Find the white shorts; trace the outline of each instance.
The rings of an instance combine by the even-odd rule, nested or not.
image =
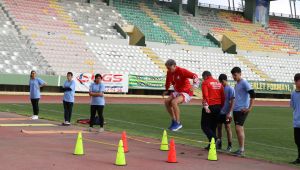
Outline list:
[[[171,96],[174,98],[181,96],[183,96],[184,100],[184,103],[189,103],[190,102],[192,98],[189,94],[182,92],[178,92],[174,91],[176,92],[172,92]]]

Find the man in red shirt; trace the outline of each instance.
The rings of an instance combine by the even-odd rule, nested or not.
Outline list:
[[[212,138],[213,138],[217,139],[216,135],[217,121],[217,116],[219,115],[225,100],[224,93],[224,89],[222,85],[218,80],[214,79],[209,71],[204,71],[202,75],[203,81],[202,85],[203,101],[203,105],[201,121],[201,127],[203,131],[206,135],[210,142]],[[209,149],[209,146],[208,148],[205,149]]]
[[[172,92],[170,96],[165,100],[165,104],[166,108],[169,113],[172,120],[171,127],[170,125],[169,130],[176,131],[182,128],[182,125],[180,121],[180,111],[178,105],[184,103],[188,103],[193,95],[194,88],[197,88],[199,85],[199,80],[197,75],[183,68],[176,66],[176,62],[174,60],[170,59],[165,63],[165,65],[168,71],[167,72],[165,88],[167,90],[163,93],[163,97],[167,94],[169,89],[172,84],[174,88],[174,92]],[[191,85],[189,79],[193,79],[193,88]]]

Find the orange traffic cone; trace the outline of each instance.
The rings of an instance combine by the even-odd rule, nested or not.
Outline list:
[[[129,152],[127,142],[126,131],[123,131],[122,136],[122,138],[124,150],[125,153]]]
[[[174,139],[171,139],[170,144],[170,149],[168,155],[168,161],[166,162],[171,163],[177,163],[176,156],[176,152]]]

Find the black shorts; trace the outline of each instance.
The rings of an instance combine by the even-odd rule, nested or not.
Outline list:
[[[248,113],[244,113],[240,111],[235,111],[233,112],[233,116],[235,124],[236,125],[243,126],[246,119],[248,115]]]
[[[229,124],[232,122],[230,121],[226,121],[226,114],[219,114],[218,117],[217,121],[219,125],[220,124]]]

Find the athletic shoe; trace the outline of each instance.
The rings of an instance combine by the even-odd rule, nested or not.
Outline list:
[[[222,148],[222,140],[221,139],[217,139],[216,144],[216,148],[217,150],[221,150]]]
[[[39,119],[37,115],[34,115],[30,118],[33,120],[38,120]]]
[[[175,121],[175,123],[173,127],[172,126],[171,131],[177,131],[181,129],[183,127],[182,124]]]
[[[300,158],[297,158],[295,161],[291,162],[291,164],[300,164]]]
[[[171,130],[174,125],[175,125],[176,121],[172,119],[171,125],[167,128],[170,130]]]
[[[232,148],[232,146],[228,146],[226,150],[226,152],[231,152]]]
[[[236,150],[238,151],[233,152],[234,155],[240,157],[244,157],[245,156],[245,152],[240,150]]]
[[[92,129],[94,128],[90,127],[87,129],[87,131],[92,132]]]
[[[97,131],[100,133],[104,132],[104,128],[101,128]]]
[[[71,125],[70,122],[66,121],[61,124],[64,126],[70,126]]]

